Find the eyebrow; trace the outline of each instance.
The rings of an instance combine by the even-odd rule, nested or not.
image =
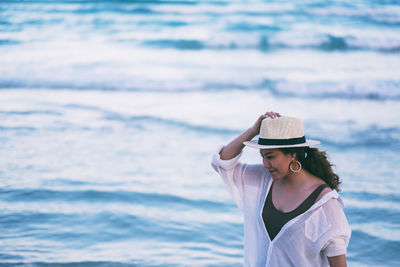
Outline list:
[[[264,153],[260,152],[261,155],[266,156],[272,154],[274,153],[272,152],[266,152]]]

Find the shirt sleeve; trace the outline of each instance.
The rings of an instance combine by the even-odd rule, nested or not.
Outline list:
[[[321,247],[320,251],[329,257],[340,256],[338,255],[346,254],[346,250],[348,246],[351,235],[351,229],[348,223],[347,219],[341,206],[340,196],[336,199],[331,199],[323,206],[324,212],[327,216],[327,221],[328,229],[321,239],[318,240]]]
[[[346,254],[347,245],[344,237],[335,237],[329,241],[323,251],[324,251],[324,254],[328,257],[333,257],[341,255]]]
[[[218,150],[213,156],[211,164],[214,170],[218,172],[232,197],[239,209],[243,210],[243,186],[244,172],[245,164],[240,163],[239,160],[242,153],[239,154],[235,157],[229,160],[222,160],[220,157],[220,152],[223,147],[221,146]]]

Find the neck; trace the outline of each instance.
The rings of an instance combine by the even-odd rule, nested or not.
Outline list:
[[[314,176],[305,170],[304,169],[296,173],[292,172],[291,172],[286,176],[281,179],[281,181],[282,185],[287,186],[293,188],[299,188],[303,186],[313,180]]]

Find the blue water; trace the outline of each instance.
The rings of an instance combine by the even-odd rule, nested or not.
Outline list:
[[[347,255],[349,266],[395,266],[400,265],[400,109],[400,2],[394,1],[126,1],[2,1],[0,8],[0,266],[241,266],[243,254],[242,218],[218,176],[210,167],[211,156],[217,148],[251,125],[260,113],[270,110],[303,118],[307,137],[322,141],[321,149],[327,151],[342,181],[341,192],[346,204],[345,211],[353,231]],[[248,162],[260,162],[256,151],[246,149],[242,159]]]

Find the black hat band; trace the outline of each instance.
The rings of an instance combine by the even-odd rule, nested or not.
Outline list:
[[[293,145],[306,143],[306,141],[305,136],[302,137],[286,139],[273,139],[259,138],[258,140],[258,144],[261,145]]]

